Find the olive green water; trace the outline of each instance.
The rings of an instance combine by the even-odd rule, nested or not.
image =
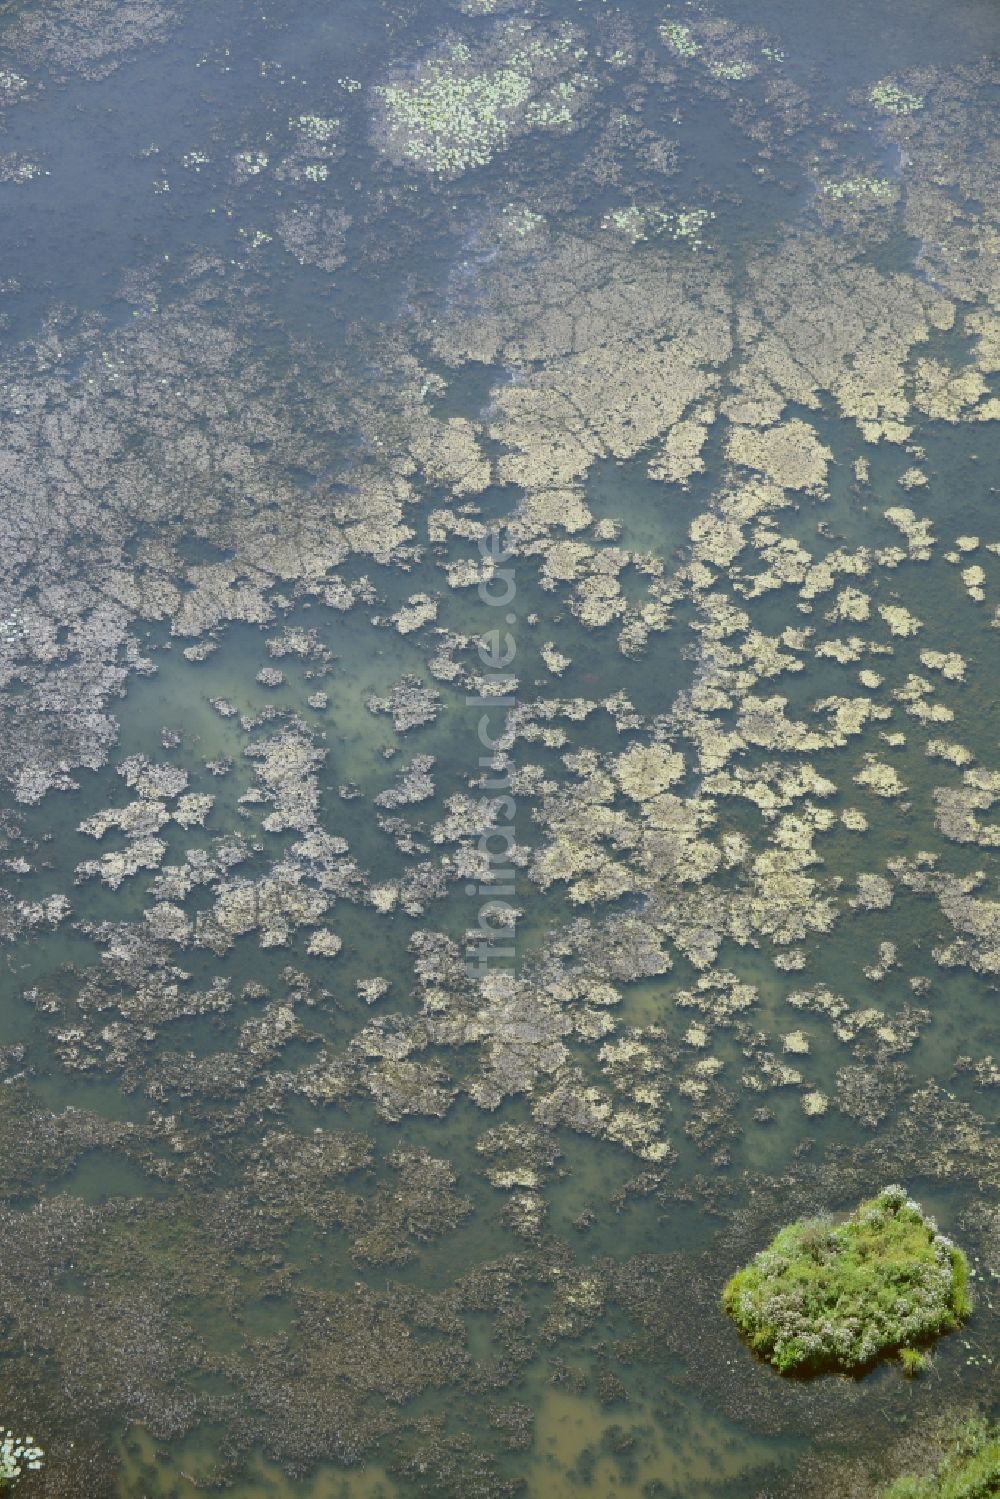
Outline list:
[[[490,3],[194,5],[89,3],[4,9],[0,74],[0,446],[0,1422],[38,1437],[46,1465],[17,1483],[24,1495],[159,1499],[216,1491],[299,1499],[405,1496],[875,1496],[934,1418],[994,1406],[1000,1236],[996,982],[1000,973],[998,611],[995,13],[988,4],[827,6]],[[724,1280],[792,1216],[851,1205],[899,1179],[971,1256],[976,1310],[918,1382],[882,1366],[857,1379],[784,1380],[746,1351],[718,1308]]]

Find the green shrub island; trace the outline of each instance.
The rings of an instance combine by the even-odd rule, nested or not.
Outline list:
[[[963,1423],[952,1447],[933,1476],[902,1476],[883,1492],[883,1499],[983,1499],[1000,1494],[1000,1426],[991,1426],[979,1418]]]
[[[901,1188],[893,1185],[862,1204],[842,1223],[825,1216],[782,1228],[770,1245],[727,1282],[722,1303],[753,1347],[782,1373],[861,1370],[891,1352],[905,1353],[954,1328],[970,1313],[967,1258]],[[906,1373],[920,1372],[916,1359],[907,1356]]]

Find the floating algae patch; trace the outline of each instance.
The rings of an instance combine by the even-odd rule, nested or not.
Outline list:
[[[14,154],[50,172],[0,183],[17,217],[0,294],[0,511],[0,1295],[5,1312],[3,1421],[44,1448],[44,1474],[18,1480],[25,1494],[241,1492],[329,1495],[800,1494],[832,1464],[875,1492],[901,1473],[886,1435],[989,1404],[996,1361],[997,1162],[991,988],[1000,969],[1000,910],[994,896],[999,718],[993,685],[1000,539],[989,481],[996,455],[995,163],[977,134],[993,102],[972,4],[950,23],[886,0],[833,35],[822,8],[537,7],[356,5],[205,12],[143,1],[122,11],[24,8],[3,23],[14,57],[0,84]],[[933,1378],[783,1380],[741,1348],[719,1292],[786,1225],[834,1215],[811,1248],[822,1257],[854,1206],[898,1178],[952,1231],[968,1257],[973,1315],[933,1347]],[[143,219],[96,263],[64,191],[101,152],[101,193]],[[152,77],[175,111],[150,128]]]

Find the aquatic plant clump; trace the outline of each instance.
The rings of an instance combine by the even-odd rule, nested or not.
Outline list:
[[[781,1230],[769,1246],[730,1279],[723,1292],[723,1306],[756,1350],[782,1373],[861,1370],[887,1353],[907,1349],[954,1329],[970,1313],[967,1258],[899,1187],[894,1185],[862,1204],[840,1225],[825,1217],[797,1222]]]
[[[601,228],[612,230],[622,235],[634,244],[659,235],[677,241],[686,241],[694,248],[703,246],[701,231],[716,217],[713,211],[702,208],[686,208],[673,212],[655,209],[644,209],[635,204],[606,213],[601,222]]]
[[[972,1419],[961,1426],[949,1451],[935,1473],[931,1475],[903,1475],[883,1492],[883,1499],[985,1499],[1000,1492],[1000,1426],[990,1426],[982,1419]]]
[[[861,176],[844,179],[840,181],[826,181],[821,184],[821,191],[825,197],[838,201],[868,198],[877,199],[890,199],[895,197],[896,191],[892,182],[886,178],[865,177]]]
[[[660,27],[660,33],[662,40],[679,55],[688,57],[696,55],[701,49],[688,27],[679,22],[663,22]]]
[[[872,103],[880,112],[899,116],[911,114],[922,108],[925,102],[922,96],[904,90],[889,80],[884,79],[873,85],[869,92],[869,97]]]
[[[379,88],[383,114],[375,135],[391,158],[446,178],[485,164],[513,138],[536,129],[564,129],[572,126],[578,106],[589,91],[591,80],[575,68],[587,56],[568,27],[554,34],[537,32],[515,21],[501,28],[494,44],[475,53],[463,42],[454,42],[444,55],[427,60],[416,75]]]
[[[35,1444],[34,1436],[18,1438],[10,1431],[0,1427],[0,1487],[4,1488],[18,1479],[24,1471],[39,1471],[43,1465],[43,1450]]]

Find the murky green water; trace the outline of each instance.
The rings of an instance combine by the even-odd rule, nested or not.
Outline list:
[[[876,1495],[930,1421],[994,1406],[1000,1230],[997,1086],[998,607],[995,10],[990,4],[722,4],[360,3],[8,5],[0,18],[0,423],[0,1419],[45,1447],[45,1468],[18,1481],[24,1495],[159,1499],[225,1489],[245,1497]],[[858,1379],[784,1380],[745,1351],[718,1308],[726,1278],[792,1216],[851,1205],[900,1179],[973,1258],[977,1307],[918,1382],[885,1365]]]

